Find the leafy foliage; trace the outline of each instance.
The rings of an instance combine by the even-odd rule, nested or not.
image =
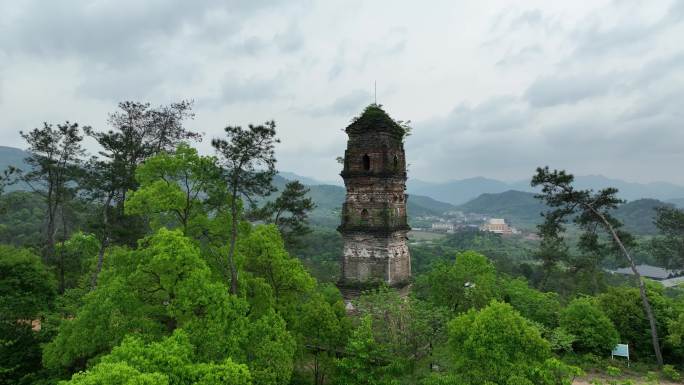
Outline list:
[[[255,385],[274,385],[288,383],[293,370],[293,357],[295,349],[295,341],[286,328],[285,321],[273,309],[255,321],[249,324],[245,350],[249,367],[253,377]]]
[[[41,323],[50,309],[56,296],[56,285],[53,277],[47,270],[38,257],[27,250],[8,246],[0,245],[0,383],[29,383],[31,374],[41,370],[41,353],[40,344],[46,342],[50,336],[50,332],[47,328],[34,331],[32,327]]]
[[[322,385],[333,375],[335,367],[335,358],[338,352],[344,350],[351,327],[351,322],[346,316],[345,306],[336,288],[324,286],[303,305],[300,312],[301,316],[296,321],[296,331],[302,347],[310,353],[312,362],[309,368],[315,385]]]
[[[392,382],[389,376],[391,372],[390,358],[373,336],[372,325],[372,319],[368,316],[362,318],[358,327],[354,329],[349,339],[346,349],[345,356],[336,361],[338,372],[336,383],[341,384],[360,384],[373,385],[388,384]]]
[[[571,302],[561,313],[560,320],[560,327],[577,337],[573,345],[578,352],[587,352],[594,353],[600,356],[604,356],[610,352],[616,346],[619,341],[619,335],[610,319],[606,316],[598,305],[592,300],[588,298],[577,298]]]
[[[496,273],[494,267],[485,256],[471,251],[457,254],[454,263],[439,263],[429,272],[419,277],[416,283],[416,289],[419,296],[439,306],[443,306],[457,313],[466,311],[472,308],[481,308],[487,305],[492,299],[499,298],[499,294],[496,283]]]
[[[531,288],[525,280],[519,278],[504,281],[503,296],[503,300],[510,304],[526,318],[533,321],[540,323],[547,327],[552,328],[557,326],[559,314],[561,307],[558,294],[549,292],[545,293]]]
[[[245,365],[235,363],[229,358],[219,363],[210,363],[198,362],[189,338],[185,332],[179,329],[170,336],[160,341],[147,344],[141,339],[137,337],[128,337],[108,355],[103,357],[97,365],[87,371],[75,374],[72,379],[61,383],[62,385],[119,384],[178,384],[217,385],[221,384],[238,385],[252,385],[250,372]]]
[[[554,384],[576,372],[559,362],[551,361],[552,357],[549,343],[542,338],[538,329],[523,317],[508,304],[492,301],[488,306],[478,311],[472,309],[449,322],[449,344],[454,363],[454,369],[465,384],[496,383]]]
[[[299,243],[301,237],[311,231],[307,224],[308,215],[316,207],[312,199],[306,195],[311,191],[298,181],[294,181],[286,184],[284,189],[278,197],[273,201],[267,202],[261,210],[259,210],[258,216],[265,219],[269,223],[274,223],[279,229],[286,244],[291,247]]]
[[[280,142],[276,137],[275,122],[271,121],[261,125],[249,125],[247,129],[237,126],[229,126],[225,128],[227,139],[214,138],[212,144],[219,156],[219,161],[224,170],[224,177],[229,187],[230,199],[230,214],[232,222],[229,247],[226,257],[226,263],[230,272],[231,293],[237,294],[238,288],[238,271],[234,258],[235,249],[238,236],[238,217],[240,205],[239,199],[240,195],[252,203],[254,197],[266,196],[274,191],[271,181],[276,172],[275,167],[276,160],[274,153],[275,144]]]
[[[197,150],[185,144],[180,144],[173,153],[162,153],[148,159],[136,169],[136,180],[141,187],[127,195],[125,206],[126,213],[140,215],[154,216],[155,227],[164,226],[183,229],[184,234],[199,237],[207,224],[209,213],[215,212],[216,208],[220,209],[226,197],[225,188],[221,180],[221,171],[216,164],[215,158],[199,156]]]
[[[372,321],[374,338],[386,348],[397,371],[409,376],[414,382],[420,374],[429,373],[440,360],[435,355],[436,347],[443,345],[446,341],[446,325],[451,314],[448,308],[436,306],[429,302],[420,300],[413,297],[402,298],[396,290],[385,287],[363,293],[356,303],[356,309],[363,315],[372,317]]]
[[[655,224],[662,235],[653,239],[653,249],[657,257],[668,267],[675,268],[679,268],[684,265],[684,211],[680,209],[665,207],[657,209],[657,216]]]
[[[44,362],[49,366],[72,366],[82,367],[86,360],[107,352],[122,341],[127,334],[137,333],[154,339],[171,333],[178,328],[185,328],[200,357],[217,359],[236,353],[245,334],[247,305],[242,300],[228,295],[223,284],[211,282],[209,270],[195,246],[178,232],[161,229],[158,233],[144,240],[138,250],[118,250],[110,255],[99,286],[84,297],[84,305],[72,320],[63,320],[56,337],[45,349]]]
[[[622,223],[613,217],[610,211],[616,208],[618,204],[622,202],[616,195],[618,191],[614,188],[605,188],[595,193],[590,190],[577,190],[572,185],[574,179],[573,175],[557,170],[551,171],[547,168],[537,168],[537,174],[533,176],[531,186],[542,186],[542,193],[538,196],[552,209],[542,214],[546,220],[539,227],[540,233],[544,238],[559,239],[569,216],[583,231],[579,244],[579,248],[590,255],[589,270],[596,269],[607,246],[601,246],[597,231],[603,230],[610,240],[610,244],[629,264],[636,279],[645,314],[648,318],[653,349],[658,364],[662,365],[663,361],[655,318],[644,283],[637,269],[633,258],[627,248],[633,245],[632,235],[621,230]],[[591,256],[597,257],[593,262]]]
[[[649,321],[644,312],[639,290],[635,288],[625,287],[611,287],[606,292],[599,295],[598,300],[602,309],[618,330],[621,338],[621,342],[629,344],[631,348],[631,353],[635,358],[646,357],[653,357],[653,350],[650,344]],[[661,291],[652,285],[647,286],[648,294],[651,301],[658,328],[664,331],[669,317],[669,306]]]
[[[45,215],[46,221],[44,231],[45,247],[43,251],[43,257],[47,262],[55,257],[55,239],[59,223],[62,223],[62,239],[66,238],[68,231],[65,227],[67,210],[65,208],[69,200],[73,199],[76,193],[75,183],[78,178],[80,171],[79,165],[85,152],[81,144],[83,137],[81,129],[77,123],[66,122],[55,126],[45,123],[42,128],[36,128],[26,133],[20,132],[21,136],[26,140],[30,156],[24,160],[31,169],[22,174],[22,180],[43,197],[46,209]]]
[[[296,307],[303,297],[311,293],[315,286],[315,281],[304,268],[299,260],[290,256],[285,249],[283,241],[277,229],[274,225],[257,226],[240,245],[240,253],[244,260],[244,270],[261,279],[268,284],[275,301],[276,308],[285,316],[288,321],[292,321]]]

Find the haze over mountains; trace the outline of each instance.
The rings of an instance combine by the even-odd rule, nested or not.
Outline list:
[[[456,205],[465,203],[484,193],[500,193],[511,190],[530,192],[537,192],[530,185],[529,180],[513,182],[507,182],[481,177],[476,177],[460,180],[437,183],[409,179],[407,187],[409,193],[427,195],[439,200]],[[598,175],[576,176],[574,185],[580,189],[592,189],[596,190],[608,187],[618,188],[620,197],[628,201],[645,198],[650,198],[675,203],[684,201],[684,187],[670,183],[664,182],[647,183],[647,184],[628,182]]]
[[[511,183],[480,177],[439,183],[409,179],[407,189],[410,195],[408,210],[410,218],[428,215],[439,215],[446,211],[457,210],[473,212],[506,218],[519,226],[531,228],[541,220],[539,214],[545,208],[534,196],[534,191],[526,180]],[[632,230],[641,233],[651,233],[655,231],[652,225],[653,208],[668,203],[684,208],[684,187],[665,182],[644,184],[627,182],[600,176],[578,176],[576,180],[576,187],[597,189],[611,186],[619,189],[621,198],[631,202],[622,206],[616,214]],[[336,227],[339,223],[339,211],[345,195],[344,187],[332,181],[322,181],[288,172],[280,171],[273,183],[279,190],[290,180],[297,180],[310,187],[310,195],[317,206],[311,216],[312,223],[327,227]],[[0,171],[10,165],[25,167],[23,160],[27,155],[25,151],[11,147],[0,146]],[[8,190],[21,189],[21,186],[14,186]]]

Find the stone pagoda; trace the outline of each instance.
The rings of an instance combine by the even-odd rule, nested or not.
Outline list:
[[[407,178],[405,153],[403,143],[405,130],[391,118],[379,105],[371,104],[345,130],[349,138],[344,158],[344,167],[341,174],[346,187],[346,199],[342,207],[341,224],[337,229],[342,235],[344,243],[339,288],[348,290],[368,288],[383,282],[394,287],[405,287],[411,278],[411,266],[409,250],[407,244],[407,233],[410,229],[407,222],[405,185]]]

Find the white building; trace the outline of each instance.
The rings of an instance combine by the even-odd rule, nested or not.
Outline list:
[[[432,223],[431,227],[433,231],[437,231],[454,232],[454,226],[452,223],[446,222],[435,222],[437,223]]]
[[[505,220],[500,218],[491,218],[484,224],[480,228],[481,231],[485,231],[500,234],[504,234],[506,235],[519,233],[519,231],[505,223]]]

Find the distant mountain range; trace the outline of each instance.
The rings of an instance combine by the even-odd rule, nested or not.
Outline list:
[[[23,150],[16,148],[12,147],[0,146],[0,172],[9,166],[21,167],[25,166],[24,160],[29,154]]]
[[[667,202],[673,204],[677,207],[682,208],[684,208],[684,198],[679,198],[677,199],[671,199],[667,200]]]
[[[536,199],[534,193],[510,190],[499,193],[486,193],[457,207],[458,210],[468,213],[477,213],[487,215],[491,217],[504,218],[507,222],[519,227],[528,228],[532,228],[542,220],[540,213],[548,209],[540,200]]]
[[[435,199],[457,205],[465,203],[483,194],[490,193],[500,193],[512,190],[527,192],[537,192],[530,185],[529,181],[507,182],[480,177],[437,183],[409,179],[407,187],[409,193],[431,196]],[[620,198],[630,201],[645,198],[657,199],[684,206],[684,186],[665,182],[641,183],[628,182],[596,175],[576,176],[574,186],[580,189],[590,189],[597,190],[608,187],[614,187],[618,189]]]
[[[517,226],[531,228],[541,221],[540,212],[545,211],[545,206],[534,197],[534,190],[524,181],[509,183],[481,177],[438,183],[409,179],[407,189],[409,195],[408,206],[409,220],[418,216],[439,215],[446,211],[457,210],[505,218]],[[652,222],[655,207],[670,204],[684,208],[684,186],[661,182],[644,184],[632,183],[600,176],[581,176],[576,178],[575,185],[579,188],[587,188],[598,189],[606,187],[615,187],[619,189],[621,198],[631,201],[618,209],[615,215],[626,223],[627,229],[643,234],[656,232]],[[311,216],[313,224],[329,227],[336,227],[339,223],[340,210],[345,197],[345,187],[288,172],[279,172],[273,183],[280,191],[289,180],[298,180],[310,188],[310,196],[318,205]],[[25,151],[11,147],[0,146],[0,171],[10,165],[26,168],[24,158],[28,155]],[[8,190],[21,189],[19,185]]]
[[[492,194],[484,194],[462,205],[457,206],[457,209],[462,211],[483,214],[493,217],[503,218],[515,226],[531,230],[544,219],[539,215],[548,209],[542,202],[535,198],[535,193],[511,190],[500,193]],[[625,229],[633,233],[643,235],[656,234],[658,231],[654,223],[657,207],[670,206],[673,204],[654,199],[639,199],[620,205],[613,214],[616,218],[623,222]]]
[[[25,151],[17,148],[4,146],[0,146],[0,174],[8,167],[11,166],[27,171],[28,167],[24,160],[29,154]],[[7,187],[6,191],[26,190],[30,188],[24,182],[20,182]]]
[[[513,182],[508,182],[482,177],[475,177],[466,179],[443,182],[428,182],[412,178],[407,181],[407,190],[409,194],[430,197],[438,201],[445,202],[455,205],[460,205],[478,197],[482,194],[492,194],[515,190],[525,192],[535,192],[529,184],[529,180]],[[684,186],[665,182],[639,183],[628,182],[597,175],[576,176],[575,187],[583,189],[589,188],[596,190],[607,187],[616,187],[619,191],[619,196],[628,201],[645,198],[656,199],[684,207]],[[24,166],[23,159],[27,155],[25,151],[17,148],[0,146],[0,171],[9,165]],[[292,180],[296,179],[309,186],[320,185],[330,185],[341,186],[341,184],[334,181],[325,181],[295,174],[291,172],[281,171],[280,175],[286,179]],[[336,174],[332,180],[338,180]]]

